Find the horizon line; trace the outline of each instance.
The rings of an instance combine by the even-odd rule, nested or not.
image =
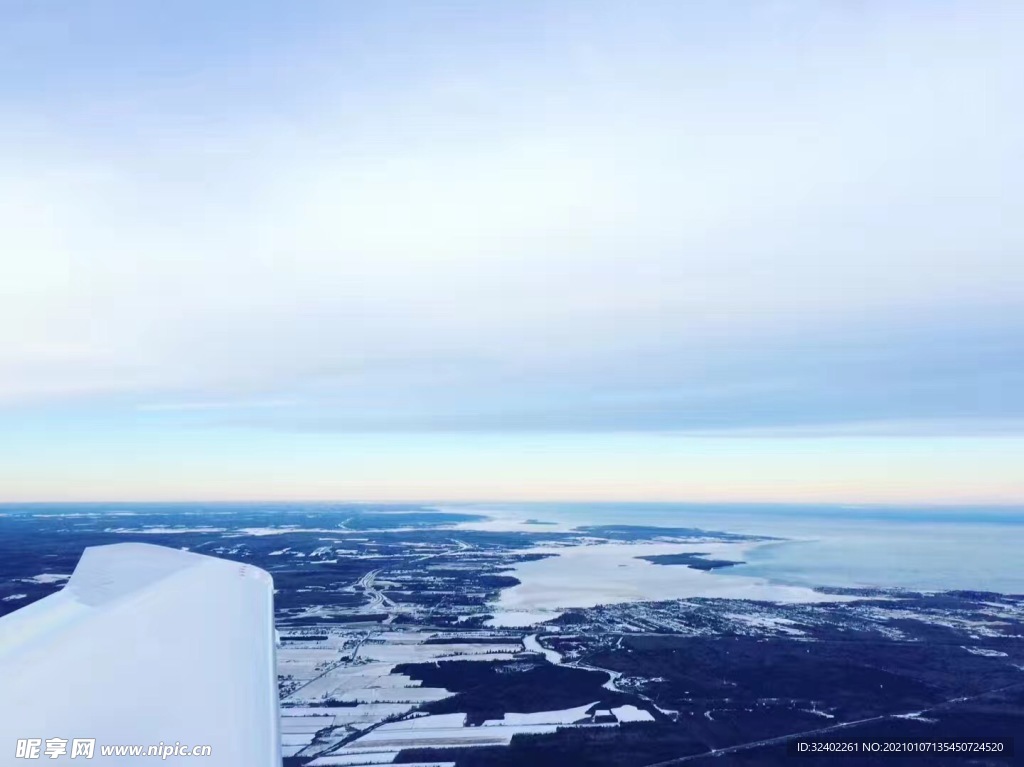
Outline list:
[[[295,498],[145,499],[52,500],[44,499],[12,501],[0,500],[0,507],[45,505],[150,504],[184,505],[189,504],[331,504],[391,506],[428,505],[478,505],[483,504],[520,505],[560,504],[567,505],[615,505],[748,506],[761,507],[778,506],[862,508],[939,509],[993,508],[1024,511],[1024,501],[874,501],[868,502],[846,501],[804,501],[698,500],[688,499],[666,500],[548,499],[536,498],[527,500],[487,499],[409,499],[306,498]]]

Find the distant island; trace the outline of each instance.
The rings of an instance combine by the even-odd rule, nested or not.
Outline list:
[[[744,564],[744,562],[718,559],[707,559],[707,555],[694,552],[685,553],[641,556],[637,558],[659,565],[681,565],[700,570],[710,570]]]

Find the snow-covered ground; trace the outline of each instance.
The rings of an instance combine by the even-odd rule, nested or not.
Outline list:
[[[302,633],[291,633],[278,653],[278,671],[287,681],[287,692],[282,698],[286,706],[314,706],[330,699],[347,702],[399,705],[398,713],[405,713],[417,704],[442,699],[451,695],[447,690],[422,687],[420,682],[393,672],[396,664],[456,660],[491,661],[516,659],[523,648],[517,641],[464,642],[455,637],[449,643],[426,643],[436,635],[432,632],[378,631],[369,636],[364,632],[331,632],[327,638],[304,639]],[[346,707],[340,711],[351,712],[351,708]]]
[[[282,734],[303,733],[307,733],[311,734],[330,726],[334,726],[335,718],[333,714],[327,713],[319,713],[315,715],[305,716],[286,715],[281,718],[281,728]]]
[[[923,711],[916,711],[905,714],[898,714],[894,715],[894,718],[901,719],[918,721],[926,723],[935,723],[937,720],[933,718],[929,718],[925,716]]]
[[[348,702],[379,703],[420,703],[443,699],[452,695],[447,690],[421,687],[421,683],[404,675],[392,673],[394,663],[373,662],[338,666],[325,671],[285,698],[285,702],[315,703],[331,699]],[[279,661],[279,667],[287,673],[289,667],[287,650],[282,650],[284,661]]]
[[[67,574],[45,573],[23,579],[20,579],[24,582],[28,582],[40,584],[52,584],[64,582],[71,577]]]
[[[468,726],[466,713],[427,715],[416,711],[419,705],[453,695],[445,689],[423,687],[421,682],[394,671],[399,663],[436,661],[451,658],[481,660],[531,657],[522,653],[542,653],[551,664],[563,663],[562,654],[545,648],[534,633],[517,640],[495,631],[494,638],[505,642],[467,642],[461,634],[442,635],[435,631],[326,630],[306,638],[302,631],[290,631],[278,654],[279,670],[291,690],[282,697],[282,755],[313,755],[335,748],[312,764],[316,765],[357,765],[390,762],[402,749],[508,745],[515,735],[552,733],[562,726],[615,726],[619,722],[652,721],[650,712],[628,705],[596,713],[597,701],[567,709],[525,713],[510,712],[477,726]],[[365,734],[341,746],[342,741],[361,731]],[[346,706],[326,705],[330,700],[357,704]],[[618,720],[594,722],[598,715]],[[489,634],[475,633],[476,639],[489,639]],[[441,635],[448,641],[434,644]]]
[[[335,528],[299,528],[288,526],[281,526],[277,527],[249,528],[243,528],[233,531],[234,535],[239,536],[255,536],[259,537],[277,535],[297,533],[336,534],[341,534],[346,531]]]
[[[565,710],[537,712],[526,714],[506,713],[501,720],[488,720],[481,727],[466,726],[466,713],[425,716],[384,724],[340,749],[338,754],[355,754],[365,751],[374,752],[415,748],[458,748],[502,745],[507,746],[517,734],[547,734],[555,732],[559,727],[574,726],[615,726],[615,722],[607,725],[592,724],[588,712],[596,703]]]
[[[442,660],[475,660],[486,661],[511,660],[515,658],[519,646],[506,643],[500,644],[473,643],[459,644],[418,644],[413,646],[390,643],[378,644],[365,643],[360,648],[358,657],[373,660],[391,662],[430,662]]]
[[[309,763],[309,767],[353,767],[367,765],[390,764],[397,757],[399,752],[395,751],[382,751],[369,753],[353,754],[342,756],[327,756],[318,758]],[[456,762],[415,762],[413,763],[403,763],[402,767],[455,767]]]
[[[976,647],[962,646],[963,649],[972,654],[985,657],[1008,657],[1008,653],[1001,651],[991,649]]]
[[[650,712],[628,704],[623,706],[611,709],[611,714],[620,722],[647,721],[655,721],[653,716]]]
[[[357,765],[389,764],[397,757],[398,752],[383,751],[385,752],[358,754],[352,754],[340,756],[327,756],[318,758],[310,763],[310,767],[347,767]]]
[[[799,625],[793,620],[778,616],[753,613],[723,613],[722,617],[736,623],[743,624],[757,630],[766,631],[772,633],[776,632],[793,636],[803,636],[807,632],[795,627]]]
[[[554,610],[526,610],[522,611],[506,610],[501,610],[485,622],[486,626],[498,628],[507,628],[530,627],[559,616],[561,612]]]
[[[537,725],[556,724],[567,725],[589,719],[588,711],[596,705],[598,701],[593,702],[569,709],[528,713],[506,713],[501,720],[485,720],[482,726],[487,727],[501,727],[511,725]]]

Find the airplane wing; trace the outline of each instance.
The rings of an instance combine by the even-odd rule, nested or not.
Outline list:
[[[281,767],[273,612],[273,585],[270,575],[257,567],[149,544],[127,543],[87,548],[64,589],[0,619],[0,764],[22,764],[18,756],[32,758],[33,745],[47,763],[84,755],[85,746],[75,741],[94,739],[93,761],[117,765],[143,763],[123,757],[153,755],[146,751],[103,756],[102,747],[161,747],[159,764],[230,767]],[[196,759],[191,748],[209,746],[209,757]],[[47,749],[53,739],[52,750],[66,752],[48,757]]]

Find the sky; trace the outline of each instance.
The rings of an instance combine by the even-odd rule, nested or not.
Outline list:
[[[377,500],[632,500],[1024,504],[1024,48],[1024,5],[1012,2],[660,2],[355,2],[2,0],[0,9],[0,500],[340,499]]]

